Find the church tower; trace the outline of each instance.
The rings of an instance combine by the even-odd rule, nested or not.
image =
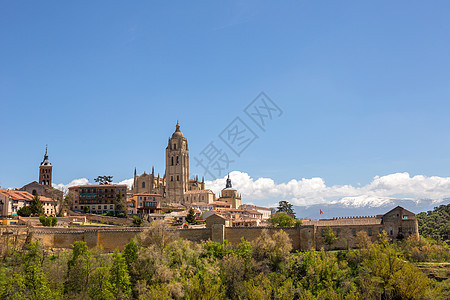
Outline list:
[[[184,199],[184,193],[188,191],[189,183],[189,153],[187,140],[180,130],[180,126],[177,120],[176,129],[171,138],[169,138],[168,145],[166,149],[166,172],[165,170],[166,193],[165,197],[168,203],[182,203]]]
[[[47,149],[47,145],[46,147],[46,151],[45,152],[44,159],[40,165],[39,170],[39,183],[45,186],[53,187],[52,186],[52,166],[48,159]]]

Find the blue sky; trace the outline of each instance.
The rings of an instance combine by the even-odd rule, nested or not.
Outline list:
[[[132,177],[135,166],[141,172],[155,166],[156,172],[164,173],[164,150],[178,118],[190,146],[191,174],[201,174],[192,159],[236,117],[243,116],[243,109],[263,90],[283,111],[283,115],[269,124],[265,132],[255,128],[258,139],[229,167],[229,171],[241,171],[254,178],[271,178],[277,185],[299,179],[321,177],[327,185],[368,185],[378,176],[407,172],[411,177],[418,175],[446,177],[450,174],[449,139],[450,84],[450,20],[448,16],[450,5],[447,1],[383,1],[374,3],[323,1],[316,3],[309,1],[177,1],[132,1],[86,1],[68,2],[3,1],[0,5],[0,166],[0,187],[19,187],[37,178],[37,170],[47,143],[54,168],[54,182],[66,184],[77,177],[91,180],[99,175],[112,175],[117,182]]]

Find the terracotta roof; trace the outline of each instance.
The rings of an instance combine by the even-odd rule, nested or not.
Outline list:
[[[195,202],[187,204],[189,206],[212,206],[212,204],[209,204],[205,202]]]
[[[346,218],[332,219],[310,220],[302,220],[302,224],[305,225],[328,226],[332,226],[355,225],[377,225],[382,223],[382,219],[381,218],[371,217],[361,217],[359,218]]]
[[[205,190],[190,190],[185,192],[185,194],[197,194],[201,193],[199,194],[204,193],[214,193],[210,190],[209,189]]]
[[[136,196],[156,196],[161,197],[163,196],[159,194],[143,193],[136,193],[131,195]]]
[[[32,201],[34,197],[35,196],[25,191],[13,190],[0,190],[0,193],[8,197],[13,200],[21,200]],[[53,199],[43,196],[39,196],[39,199],[42,201],[48,202],[49,201],[53,201]]]
[[[220,205],[224,205],[231,206],[231,204],[223,201],[216,201],[211,204],[213,206]]]
[[[127,187],[127,185],[123,184],[108,184],[104,185],[96,184],[98,185],[93,184],[91,185],[80,185],[69,187],[69,189],[78,188],[100,188],[98,187],[104,188],[108,187],[110,188],[123,187]]]

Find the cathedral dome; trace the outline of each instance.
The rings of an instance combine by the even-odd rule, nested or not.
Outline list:
[[[182,132],[180,130],[180,126],[178,121],[177,120],[176,131],[173,133],[172,138],[184,138],[184,136]]]

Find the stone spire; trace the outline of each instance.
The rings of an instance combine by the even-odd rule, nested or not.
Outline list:
[[[44,159],[41,164],[41,166],[51,166],[51,164],[48,159],[47,146],[46,144],[45,156],[44,154]]]
[[[226,188],[232,188],[232,185],[231,180],[229,176],[229,175],[228,173],[228,177],[226,181]]]

